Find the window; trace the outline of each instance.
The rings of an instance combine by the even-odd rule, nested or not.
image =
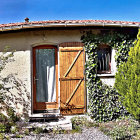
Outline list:
[[[104,73],[111,73],[111,48],[109,46],[105,45],[102,45],[98,47],[98,52],[97,50],[98,58],[98,64],[97,73],[101,74]]]

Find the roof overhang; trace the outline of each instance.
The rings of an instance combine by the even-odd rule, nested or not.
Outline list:
[[[79,23],[68,22],[60,23],[62,22],[58,23],[50,23],[46,21],[47,22],[43,21],[45,22],[27,22],[29,23],[24,22],[20,23],[2,24],[0,26],[0,32],[7,31],[18,30],[25,29],[40,28],[46,27],[44,28],[51,27],[56,27],[54,28],[61,27],[84,27],[95,26],[110,27],[124,27],[139,28],[140,26],[140,22],[121,22],[117,21],[112,23],[112,22],[85,22],[84,21]]]

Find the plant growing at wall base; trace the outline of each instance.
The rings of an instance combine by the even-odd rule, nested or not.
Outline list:
[[[128,60],[127,62],[120,65],[116,74],[115,79],[116,77],[115,86],[121,96],[120,97],[121,101],[122,99],[123,104],[128,111],[130,113],[137,119],[138,119],[140,123],[140,29],[139,32],[137,36],[137,41],[136,39],[134,48],[131,48],[129,54]]]

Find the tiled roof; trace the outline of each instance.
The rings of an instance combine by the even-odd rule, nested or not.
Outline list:
[[[25,22],[21,22],[5,24],[0,24],[0,31],[9,30],[15,30],[13,29],[17,30],[22,28],[26,28],[43,27],[53,27],[70,26],[119,26],[124,27],[122,26],[127,27],[140,27],[140,22],[136,22],[122,21],[103,20],[49,20],[47,21],[37,21]]]

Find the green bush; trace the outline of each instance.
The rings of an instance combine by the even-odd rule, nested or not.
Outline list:
[[[135,43],[135,44],[134,48],[130,48],[129,54],[128,61],[124,63],[119,66],[118,71],[116,74],[115,79],[116,77],[115,86],[119,93],[120,94],[120,98],[123,104],[130,114],[131,114],[137,119],[140,121],[140,30],[137,36],[137,40]]]

